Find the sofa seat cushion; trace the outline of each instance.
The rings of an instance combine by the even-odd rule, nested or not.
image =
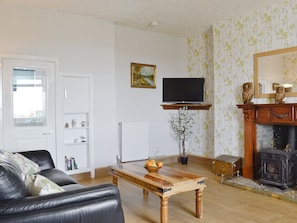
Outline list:
[[[0,201],[8,199],[15,199],[24,198],[28,196],[28,193],[24,183],[21,175],[18,171],[18,169],[9,163],[3,162],[4,161],[0,162]]]
[[[41,175],[37,174],[38,175],[25,175],[24,178],[25,185],[28,190],[29,194],[33,196],[37,196],[50,194],[57,193],[65,191],[63,188],[58,185],[47,178]]]
[[[62,186],[70,184],[78,184],[78,182],[74,179],[68,175],[64,172],[58,169],[54,168],[53,169],[45,170],[41,171],[39,174],[46,177],[47,178],[60,186]]]

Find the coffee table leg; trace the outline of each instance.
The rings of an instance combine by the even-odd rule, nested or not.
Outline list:
[[[112,176],[112,183],[116,186],[118,186],[118,180],[116,176]]]
[[[147,196],[148,194],[148,190],[144,189],[143,190],[143,195]]]
[[[198,189],[196,191],[195,189],[196,197],[196,217],[198,218],[202,218],[203,216],[203,203],[202,194],[202,190]]]
[[[161,203],[160,210],[160,217],[161,223],[167,223],[168,221],[168,201],[169,197],[162,198],[161,196],[161,200],[160,205]]]

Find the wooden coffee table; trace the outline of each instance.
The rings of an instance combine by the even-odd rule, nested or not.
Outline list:
[[[110,173],[113,177],[113,184],[117,186],[118,178],[122,178],[122,179],[143,189],[144,193],[151,192],[159,196],[161,200],[160,205],[160,217],[161,223],[168,223],[168,199],[173,195],[178,194],[184,192],[195,190],[196,208],[196,218],[202,218],[203,212],[203,207],[202,192],[205,187],[204,180],[207,178],[195,174],[164,166],[156,173],[149,173],[144,167],[144,161],[142,162],[137,162],[125,163],[110,167]]]

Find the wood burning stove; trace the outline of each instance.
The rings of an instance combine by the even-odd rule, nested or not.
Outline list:
[[[274,125],[273,128],[273,141],[271,149],[263,149],[259,151],[260,157],[260,174],[259,181],[264,184],[269,184],[277,186],[284,188],[294,185],[297,181],[297,164],[296,135],[296,126]]]
[[[260,152],[260,158],[261,162],[260,177],[259,181],[264,184],[268,184],[278,186],[284,189],[286,189],[291,186],[295,184],[297,179],[296,175],[297,171],[296,172],[297,164],[297,150],[284,150],[266,149],[261,151]]]
[[[297,164],[296,135],[296,126],[274,125],[273,128],[273,138],[272,149],[263,149],[259,151],[260,157],[260,174],[259,181],[264,184],[269,184],[273,185],[278,186],[285,189],[297,183]]]

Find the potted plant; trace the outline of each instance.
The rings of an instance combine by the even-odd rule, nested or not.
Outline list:
[[[183,164],[187,164],[188,158],[186,151],[186,141],[188,141],[192,135],[193,133],[192,128],[194,124],[194,117],[193,119],[194,114],[192,112],[188,111],[187,107],[183,107],[179,109],[177,113],[173,114],[171,114],[170,124],[171,128],[171,133],[174,138],[178,141],[179,145],[181,162]]]

